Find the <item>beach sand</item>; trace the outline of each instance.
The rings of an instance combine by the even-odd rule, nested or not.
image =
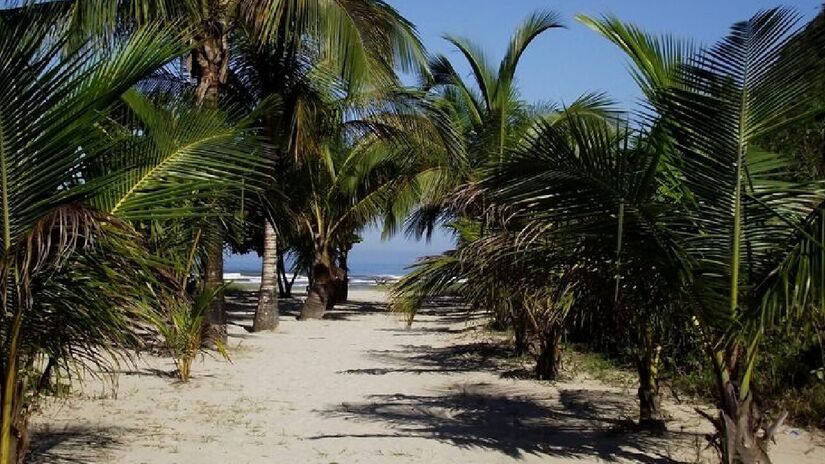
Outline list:
[[[169,375],[174,367],[169,359],[146,356],[110,381],[87,379],[79,392],[64,400],[50,402],[34,417],[34,450],[29,462],[46,464],[75,463],[152,464],[271,463],[392,463],[449,464],[637,462],[643,463],[696,462],[710,427],[689,405],[667,401],[665,407],[674,418],[668,423],[670,432],[662,438],[632,431],[627,422],[637,413],[633,385],[611,385],[579,375],[556,384],[527,379],[528,364],[514,364],[478,320],[457,309],[431,308],[423,312],[409,331],[398,317],[383,311],[384,292],[356,289],[350,293],[354,303],[343,306],[323,321],[296,322],[294,301],[283,315],[276,333],[250,334],[245,329],[255,304],[254,293],[236,300],[231,308],[230,340],[232,363],[207,357],[193,366],[194,377],[189,384],[179,384]],[[815,446],[822,441],[804,431],[784,427],[772,452],[776,463],[815,464],[825,463],[825,448]]]

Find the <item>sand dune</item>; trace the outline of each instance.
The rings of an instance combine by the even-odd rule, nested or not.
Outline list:
[[[35,418],[34,463],[200,464],[219,463],[419,463],[434,464],[638,462],[643,463],[696,462],[710,427],[687,405],[666,404],[673,417],[667,435],[660,437],[635,432],[627,425],[636,408],[632,387],[617,387],[582,378],[550,384],[526,379],[521,366],[505,363],[506,354],[461,310],[428,309],[409,331],[397,317],[383,312],[381,291],[353,291],[352,298],[365,303],[350,304],[334,312],[327,321],[299,322],[286,313],[277,334],[248,334],[244,328],[254,301],[251,297],[237,301],[232,310],[232,364],[208,357],[194,367],[194,380],[183,386],[168,376],[173,367],[168,359],[145,356],[136,368],[118,374],[113,383],[89,378],[81,395],[47,405]],[[825,448],[815,446],[816,440],[806,433],[785,428],[773,453],[777,463],[825,463]]]

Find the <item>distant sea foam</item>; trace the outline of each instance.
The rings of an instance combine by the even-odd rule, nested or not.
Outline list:
[[[390,283],[400,279],[407,271],[407,267],[416,259],[406,256],[396,255],[392,253],[388,253],[379,257],[375,257],[371,260],[359,259],[352,259],[350,265],[350,285],[355,286],[375,286],[381,283]],[[248,284],[259,284],[261,280],[260,272],[261,260],[255,255],[233,255],[226,257],[224,267],[224,280]],[[308,279],[303,275],[299,275],[295,281],[295,288],[299,289],[308,285]],[[293,275],[287,274],[290,279]]]
[[[360,275],[350,274],[350,286],[365,287],[376,286],[383,283],[383,284],[395,282],[403,276],[399,275],[388,274],[370,275]],[[226,272],[223,279],[228,282],[232,282],[244,284],[261,284],[261,277],[260,273],[252,272]],[[295,288],[302,288],[309,284],[306,276],[298,275],[295,279]],[[287,277],[291,280],[293,274],[287,274]]]

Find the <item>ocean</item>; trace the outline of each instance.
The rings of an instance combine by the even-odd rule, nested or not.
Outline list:
[[[397,254],[390,254],[376,260],[362,259],[351,259],[349,263],[350,271],[350,287],[372,287],[396,281],[408,271],[408,267],[416,261],[417,257],[402,257]],[[248,255],[230,255],[225,258],[224,269],[224,280],[240,283],[251,284],[259,284],[261,280],[261,259],[255,254]],[[308,283],[306,276],[300,275],[295,278],[295,289],[304,288]],[[290,279],[293,275],[287,274]]]
[[[397,280],[408,272],[410,267],[422,256],[436,255],[453,247],[452,238],[447,234],[440,232],[436,234],[431,241],[416,241],[400,236],[387,240],[381,240],[380,232],[375,229],[364,230],[364,240],[354,246],[349,255],[350,282],[353,287],[375,286],[381,281],[390,281]],[[243,255],[228,255],[224,262],[225,280],[249,283],[260,283],[261,259],[255,253]],[[305,276],[299,276],[295,282],[296,289],[306,286],[307,280]]]

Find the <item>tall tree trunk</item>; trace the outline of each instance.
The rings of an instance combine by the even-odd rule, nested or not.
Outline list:
[[[547,326],[540,335],[539,344],[539,354],[536,363],[536,375],[539,380],[554,380],[559,376],[561,365],[561,349],[562,327],[554,323]]]
[[[221,89],[227,82],[229,66],[229,25],[226,20],[215,20],[204,26],[204,33],[195,37],[201,45],[192,51],[193,76],[197,81],[195,93],[197,101],[204,105],[217,106],[219,100]]]
[[[277,245],[277,232],[269,220],[265,220],[261,281],[258,303],[253,323],[253,332],[275,330],[279,323],[278,298],[276,285],[277,273],[277,260],[278,256]]]
[[[520,309],[516,309],[515,305],[511,305],[512,309],[511,322],[514,334],[514,352],[516,356],[522,356],[528,353],[530,348],[530,345],[528,337],[528,323],[526,315],[526,308],[520,307]]]
[[[283,290],[281,294],[281,298],[292,298],[292,289],[297,278],[299,274],[297,270],[294,271],[291,278],[287,277],[285,260],[283,251],[279,249],[278,264],[278,269],[280,278],[283,282]]]
[[[201,44],[192,51],[192,74],[197,81],[195,93],[197,101],[202,105],[212,107],[218,106],[222,86],[227,82],[229,63],[229,34],[230,26],[228,18],[223,17],[228,0],[219,0],[215,6],[220,16],[203,25],[202,33],[196,36],[196,42]],[[220,222],[216,221],[211,225],[209,233],[212,237],[207,247],[204,285],[205,289],[215,289],[223,286],[223,243],[225,231]],[[224,294],[221,290],[209,305],[207,319],[210,335],[226,339],[226,315]]]
[[[321,250],[317,251],[312,270],[312,283],[308,290],[307,298],[302,307],[301,313],[298,318],[299,320],[322,319],[326,311],[331,310],[334,306],[336,299],[335,269],[328,252]]]
[[[279,255],[276,265],[276,278],[279,298],[287,298],[286,287],[285,288],[286,283],[283,277],[283,272],[281,269],[281,258]]]
[[[666,427],[662,410],[659,387],[659,377],[660,347],[655,342],[651,333],[647,331],[645,335],[642,350],[642,354],[639,358],[638,363],[639,384],[638,393],[640,412],[639,424],[641,428],[657,432],[664,432]]]
[[[348,254],[352,246],[348,247],[343,247],[340,251],[338,259],[339,263],[336,284],[336,303],[340,304],[348,302],[348,288],[349,284],[348,265]]]
[[[210,302],[207,310],[206,321],[208,325],[207,341],[210,337],[225,341],[227,336],[226,326],[227,320],[224,292],[222,288],[224,284],[223,276],[224,270],[223,243],[224,232],[223,226],[216,220],[210,227],[209,233],[214,235],[206,243],[206,249],[205,278],[204,283],[205,289],[221,289]]]

